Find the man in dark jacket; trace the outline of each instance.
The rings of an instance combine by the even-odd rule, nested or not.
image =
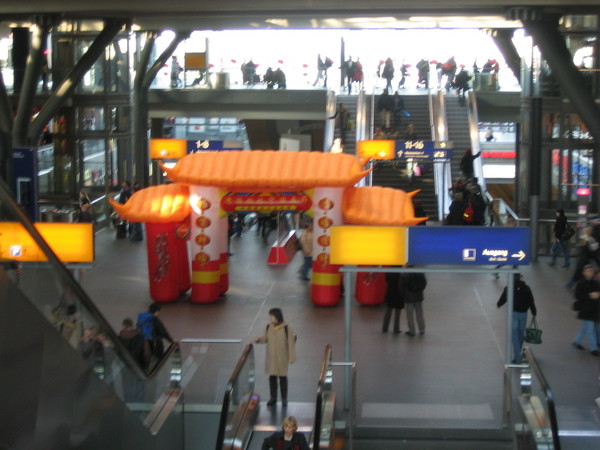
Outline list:
[[[534,317],[537,315],[536,305],[535,307],[534,298],[530,288],[522,279],[520,274],[515,274],[513,300],[512,327],[513,359],[513,363],[519,364],[521,360],[522,347],[524,339],[525,330],[527,323],[527,315],[529,309]],[[497,303],[498,309],[507,302],[507,288],[506,287]]]
[[[382,94],[379,98],[377,108],[381,116],[382,125],[386,130],[390,128],[392,116],[392,112],[394,108],[394,101],[393,97],[389,94],[387,90],[384,90]]]
[[[394,326],[393,330],[395,334],[401,334],[400,325],[400,318],[401,312],[404,307],[404,294],[401,288],[401,279],[402,275],[399,273],[389,272],[385,274],[387,284],[387,288],[385,296],[386,311],[385,311],[382,331],[387,333],[391,321],[392,311],[394,311]]]
[[[573,346],[581,351],[585,348],[582,345],[583,339],[587,337],[589,348],[593,356],[600,356],[600,352],[598,348],[596,329],[596,322],[598,319],[598,303],[600,296],[600,286],[594,278],[594,268],[590,265],[585,265],[583,271],[583,278],[576,283],[575,290],[575,296],[576,300],[573,307],[578,313],[577,318],[582,321],[580,329],[573,342]]]
[[[119,333],[119,339],[129,351],[140,367],[145,370],[150,359],[150,355],[151,355],[149,343],[139,331],[134,326],[133,320],[129,318],[125,318],[122,323],[122,329]]]
[[[153,355],[160,359],[163,357],[165,351],[164,346],[163,339],[167,339],[170,343],[175,342],[158,316],[161,309],[160,305],[157,303],[152,303],[149,308],[149,312],[154,315],[154,340],[150,343],[152,349]]]
[[[403,280],[404,298],[407,319],[409,331],[405,333],[413,338],[416,334],[416,331],[414,318],[416,317],[418,328],[421,335],[425,333],[425,323],[422,304],[424,299],[424,291],[427,285],[427,280],[424,273],[407,273],[402,276]]]

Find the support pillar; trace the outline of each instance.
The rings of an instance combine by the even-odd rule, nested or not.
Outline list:
[[[187,256],[187,250],[183,251],[185,242],[178,234],[179,223],[146,223],[146,235],[150,292],[151,298],[157,302],[171,302],[176,301],[180,294],[188,290],[190,286],[189,279],[189,268]]]
[[[136,70],[137,74],[134,82],[133,105],[133,128],[134,132],[133,155],[134,166],[133,171],[133,178],[141,182],[143,186],[149,185],[149,175],[148,171],[149,163],[149,158],[147,145],[148,117],[147,105],[148,101],[147,96],[150,85],[156,76],[159,70],[163,68],[168,59],[176,49],[180,42],[189,37],[190,32],[179,32],[150,68],[148,67],[152,50],[158,33],[152,32],[148,32],[147,37],[146,44],[143,50]]]
[[[220,280],[221,250],[222,246],[219,241],[222,236],[221,228],[219,189],[214,187],[198,186],[190,186],[190,204],[192,208],[191,222],[192,256],[192,289],[190,301],[194,303],[211,303],[216,301],[221,293]]]
[[[313,232],[313,254],[311,294],[312,302],[317,306],[334,306],[339,303],[341,292],[341,274],[339,270],[340,266],[330,264],[330,230],[333,225],[343,225],[342,208],[343,188],[315,188],[313,196],[314,221]],[[345,288],[350,289],[350,285]]]
[[[104,54],[106,48],[123,28],[127,22],[123,20],[107,20],[105,27],[96,38],[65,79],[54,91],[30,126],[27,135],[27,142],[35,143],[44,128],[61,107],[68,99],[75,90],[81,80],[97,60],[100,56]],[[16,142],[13,144],[17,145],[20,143]]]
[[[492,33],[492,38],[502,54],[506,62],[516,79],[521,83],[521,58],[512,41],[514,30],[512,29],[495,29]]]
[[[588,87],[583,77],[574,65],[572,56],[566,45],[565,39],[558,29],[559,16],[548,16],[540,14],[528,14],[522,13],[526,16],[521,19],[526,30],[532,37],[552,71],[552,73],[560,85],[562,90],[569,99],[586,125],[588,129],[596,141],[600,143],[600,112]]]

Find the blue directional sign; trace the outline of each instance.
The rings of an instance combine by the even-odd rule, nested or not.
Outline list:
[[[506,265],[517,266],[529,264],[529,251],[530,247],[529,228],[523,227],[493,227],[459,226],[421,227],[409,227],[408,244],[408,263],[418,265]]]
[[[423,161],[431,161],[435,162],[450,161],[452,155],[451,142],[439,142],[420,140],[412,140],[404,141],[400,140],[395,142],[395,147],[396,159],[406,160],[409,159],[415,159]]]
[[[243,150],[243,142],[230,140],[231,141],[215,140],[210,140],[201,139],[197,140],[187,140],[187,154],[208,151],[224,151]]]

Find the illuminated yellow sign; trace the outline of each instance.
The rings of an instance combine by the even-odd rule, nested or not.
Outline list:
[[[187,141],[184,139],[151,139],[149,146],[151,159],[180,159],[187,155]]]
[[[202,70],[207,68],[206,59],[206,53],[185,53],[185,68],[188,70]]]
[[[407,227],[391,226],[333,226],[331,230],[331,244],[330,263],[336,265],[404,265],[407,261]]]
[[[35,227],[57,256],[64,263],[94,262],[94,240],[93,225],[88,223],[36,223]],[[14,222],[2,222],[0,226],[0,259],[4,259],[27,262],[38,261],[47,261],[46,256],[21,224]]]
[[[395,140],[366,140],[358,142],[358,157],[362,159],[387,160],[395,159]]]

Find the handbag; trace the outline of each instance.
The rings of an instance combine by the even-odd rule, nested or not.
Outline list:
[[[533,316],[528,326],[525,331],[524,341],[530,344],[542,344],[542,330],[538,328],[537,323],[535,316]]]
[[[574,228],[568,224],[567,223],[564,231],[561,237],[561,240],[569,240],[575,233],[576,232]]]

